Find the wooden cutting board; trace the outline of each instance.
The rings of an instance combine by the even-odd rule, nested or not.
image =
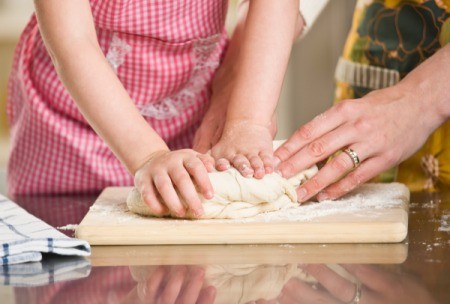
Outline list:
[[[311,203],[287,210],[263,214],[253,218],[240,220],[192,220],[161,218],[142,217],[129,212],[125,203],[127,195],[131,188],[123,187],[105,188],[76,230],[76,236],[87,241],[92,245],[139,245],[168,244],[233,244],[308,243],[394,243],[403,241],[407,234],[409,191],[404,185],[396,183],[391,184],[367,184],[340,200],[317,203]]]

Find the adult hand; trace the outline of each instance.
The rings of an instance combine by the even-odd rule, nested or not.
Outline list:
[[[362,183],[411,156],[426,140],[433,131],[450,117],[449,79],[450,75],[450,43],[420,65],[395,86],[373,92],[360,99],[343,101],[302,127],[284,144],[274,153],[281,161],[279,169],[285,177],[289,177],[313,164],[326,159],[338,151],[347,148],[351,149],[358,155],[361,165],[353,171],[353,160],[345,153],[339,154],[325,165],[316,175],[297,190],[300,203],[323,191],[316,197],[320,200],[337,198],[352,190]]]
[[[197,192],[195,184],[197,185],[200,192],[205,198],[210,199],[213,197],[213,188],[209,179],[208,172],[214,168],[213,161],[210,156],[200,154],[190,149],[171,151],[164,150],[153,153],[150,158],[135,174],[135,185],[140,192],[144,201],[155,214],[159,215],[163,215],[169,212],[173,215],[179,217],[185,216],[187,207],[197,216],[202,215],[203,211],[202,204]]]
[[[302,266],[301,268],[316,279],[319,283],[311,285],[294,278],[287,283],[278,299],[280,303],[351,303],[355,298],[359,298],[360,303],[431,303],[429,304],[437,303],[430,293],[420,281],[407,274],[403,274],[399,275],[381,267],[368,265],[341,265],[354,279],[359,284],[343,277],[325,265],[321,264],[311,264]]]
[[[383,171],[396,165],[407,158],[420,148],[430,134],[443,120],[433,112],[429,110],[429,106],[420,100],[421,96],[415,96],[401,86],[401,84],[391,88],[373,92],[360,99],[342,101],[297,130],[274,154],[282,161],[278,168],[284,177],[290,177],[301,170],[326,159],[340,150],[348,148],[356,153],[361,163],[359,167],[355,168],[351,157],[345,153],[340,153],[332,159],[310,180],[300,187],[297,191],[300,203],[307,200],[321,191],[317,196],[318,200],[336,199],[377,175]]]

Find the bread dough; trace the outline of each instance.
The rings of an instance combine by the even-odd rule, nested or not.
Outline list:
[[[242,304],[247,303],[261,299],[269,300],[274,299],[279,296],[284,286],[290,279],[294,278],[307,283],[316,283],[316,279],[299,268],[297,264],[270,265],[266,264],[219,264],[204,266],[205,276],[203,287],[212,286],[216,289],[215,304],[227,304],[231,303]],[[145,289],[148,280],[152,280],[152,275],[156,267],[152,266],[147,267],[137,266],[131,266],[130,269],[133,279],[138,282],[138,289]]]
[[[216,289],[216,295],[214,303],[221,304],[235,303],[240,304],[248,303],[263,299],[268,301],[277,298],[285,285],[290,279],[295,277],[304,282],[317,282],[314,278],[298,268],[297,264],[273,265],[260,265],[245,264],[241,265],[210,265],[205,268],[205,282],[206,286],[214,286]]]
[[[275,211],[292,207],[297,206],[297,199],[296,188],[308,179],[315,175],[318,167],[314,166],[301,172],[290,179],[286,179],[277,173],[267,174],[262,179],[248,178],[242,176],[236,169],[232,168],[222,172],[213,172],[208,174],[214,190],[214,197],[209,200],[205,199],[200,193],[199,196],[203,204],[204,212],[200,219],[221,219],[244,218],[251,217],[261,213]],[[138,190],[134,187],[127,198],[127,205],[130,211],[145,216],[155,216],[144,202]],[[186,218],[196,218],[190,210],[186,214]],[[162,216],[170,216],[170,214],[165,214]]]
[[[232,303],[241,304],[248,303],[262,299],[269,301],[277,298],[288,281],[293,280],[297,280],[304,283],[313,284],[319,281],[295,264],[215,264],[211,265],[199,266],[204,268],[205,274],[203,287],[212,286],[216,288],[215,304],[225,304]],[[130,269],[133,279],[138,283],[138,290],[144,290],[157,267],[178,267],[176,266],[131,266]],[[337,264],[321,264],[327,267],[337,275],[355,284],[359,281],[341,266]]]

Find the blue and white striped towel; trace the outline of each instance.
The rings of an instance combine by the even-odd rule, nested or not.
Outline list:
[[[0,269],[0,285],[7,285],[19,287],[42,286],[58,282],[81,279],[89,276],[91,269],[91,265],[89,261],[82,257],[50,256],[44,259],[40,262],[34,262],[11,265],[3,265]]]
[[[88,256],[91,252],[90,245],[85,241],[68,237],[51,226],[32,215],[16,204],[4,196],[0,195],[0,239],[1,243],[0,252],[0,265],[22,263],[42,260],[42,253],[52,253],[61,255],[82,256]]]

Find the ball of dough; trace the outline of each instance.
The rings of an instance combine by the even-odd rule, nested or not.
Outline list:
[[[213,172],[208,174],[214,190],[214,197],[208,200],[199,194],[204,210],[201,219],[222,219],[245,218],[254,216],[261,213],[275,211],[292,207],[297,205],[297,201],[296,188],[317,173],[317,167],[315,166],[301,172],[290,179],[286,179],[277,173],[267,174],[262,179],[248,178],[242,176],[236,169],[232,168],[222,172]],[[155,216],[144,202],[141,195],[135,187],[128,196],[127,201],[127,205],[130,211],[145,216]],[[196,218],[190,210],[186,214],[186,218]],[[170,216],[169,213],[162,216]]]

